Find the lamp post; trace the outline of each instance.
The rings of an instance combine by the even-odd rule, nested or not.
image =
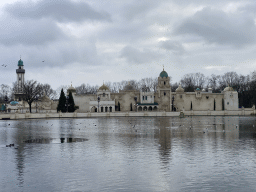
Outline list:
[[[69,96],[67,96],[66,99],[67,113],[68,111],[68,106],[69,102],[68,99],[69,101]]]
[[[37,108],[38,96],[35,97],[36,105],[36,114],[37,112]]]
[[[172,107],[172,111],[174,111],[174,96],[172,96],[172,105],[171,103]]]
[[[8,99],[7,94],[6,92],[5,101],[5,109],[7,113],[7,105]]]
[[[136,111],[137,113],[137,105],[138,107],[137,100],[137,96],[135,96],[134,99],[135,101]]]
[[[98,96],[97,100],[98,98],[98,113],[99,111],[99,107],[100,97]]]

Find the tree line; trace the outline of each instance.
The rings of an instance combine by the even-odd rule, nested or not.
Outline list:
[[[182,77],[180,81],[172,83],[170,83],[172,92],[175,92],[179,85],[183,87],[185,92],[194,92],[198,88],[202,90],[208,91],[208,88],[211,88],[213,93],[221,93],[225,87],[229,86],[233,88],[234,90],[238,92],[239,100],[239,107],[251,107],[256,104],[256,70],[249,75],[239,75],[235,72],[228,72],[222,75],[217,75],[213,74],[208,77],[201,73],[192,73],[186,74]],[[135,89],[140,90],[145,87],[149,87],[151,92],[152,91],[156,92],[158,82],[158,78],[154,78],[144,78],[138,81],[134,80],[130,80],[128,81],[124,80],[120,82],[106,82],[105,85],[107,85],[112,93],[117,93],[125,88],[128,84],[132,85]],[[88,84],[82,84],[76,88],[75,86],[77,94],[96,94],[97,90],[100,86],[91,86]],[[170,81],[172,79],[170,76]]]
[[[251,107],[256,104],[256,70],[249,75],[239,75],[235,72],[228,72],[222,75],[217,75],[213,74],[208,77],[201,73],[190,73],[183,76],[178,82],[170,83],[171,85],[172,92],[175,92],[179,85],[183,86],[185,92],[193,92],[197,88],[204,89],[208,92],[208,88],[212,88],[212,93],[221,93],[225,87],[229,86],[238,92],[239,100],[239,107]],[[24,99],[31,105],[35,98],[41,97],[45,94],[47,96],[51,99],[60,99],[61,91],[66,92],[69,86],[60,86],[57,90],[53,90],[49,84],[41,84],[35,81],[31,80],[26,82],[24,86],[24,90],[28,96]],[[107,85],[112,93],[117,93],[122,90],[129,84],[135,89],[140,90],[145,87],[147,87],[152,91],[157,92],[158,77],[154,78],[150,77],[151,78],[144,78],[138,81],[134,80],[125,80],[118,82],[106,82],[105,85]],[[9,101],[14,99],[14,93],[17,92],[17,86],[14,82],[12,87],[5,84],[0,85],[0,103],[4,103],[6,95],[9,99]],[[77,94],[96,94],[99,87],[98,85],[94,86],[84,83],[79,86],[75,87]],[[170,81],[172,79],[170,76]]]
[[[0,87],[0,103],[5,103],[7,98],[8,103],[16,98],[15,97],[15,93],[21,93],[22,95],[22,100],[26,101],[28,103],[30,114],[31,112],[31,107],[33,102],[39,100],[44,96],[46,96],[50,98],[51,99],[56,99],[57,95],[57,92],[51,88],[52,87],[48,84],[42,84],[36,81],[32,80],[28,80],[23,85],[21,90],[18,90],[18,87],[17,83],[13,83],[13,87],[11,88],[10,86],[3,84]],[[59,100],[60,101],[57,108],[57,111],[67,112],[74,112],[76,108],[72,94],[70,93],[68,98],[68,102],[66,102],[66,97],[62,88]],[[65,100],[64,102],[63,104],[63,100]]]

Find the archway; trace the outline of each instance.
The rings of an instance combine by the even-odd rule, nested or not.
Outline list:
[[[109,110],[109,112],[112,112],[112,107],[110,105]]]
[[[94,106],[93,106],[90,111],[91,112],[98,112],[96,110],[98,109]]]
[[[157,107],[155,106],[153,109],[153,111],[157,111]]]
[[[152,111],[152,107],[151,105],[148,109],[148,111]]]
[[[103,112],[103,107],[101,107],[101,112]]]
[[[108,112],[108,107],[105,107],[105,112]]]
[[[145,107],[147,106],[143,107],[143,111],[147,111],[147,107]]]
[[[138,111],[142,111],[142,107],[138,107]]]

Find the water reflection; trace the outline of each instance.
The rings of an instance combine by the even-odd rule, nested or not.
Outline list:
[[[6,191],[18,191],[17,186],[24,191],[34,191],[36,186],[45,191],[88,191],[97,189],[97,191],[116,191],[133,189],[135,191],[169,191],[171,186],[174,191],[201,191],[214,190],[220,187],[221,191],[229,190],[234,191],[241,191],[240,185],[245,184],[240,175],[247,178],[246,182],[247,190],[255,188],[255,162],[256,121],[255,117],[228,117],[215,116],[205,117],[200,116],[183,118],[171,117],[128,117],[106,118],[70,119],[25,120],[17,121],[0,121],[0,162],[1,166],[0,179],[0,188]],[[17,148],[4,146],[13,142]],[[231,184],[229,178],[237,182]],[[228,178],[225,182],[221,182]]]

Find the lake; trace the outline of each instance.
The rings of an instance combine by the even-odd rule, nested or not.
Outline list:
[[[240,116],[192,116],[183,118],[173,117],[121,117],[70,119],[44,119],[22,120],[0,120],[0,191],[123,191],[219,191],[256,191],[256,117]],[[15,146],[5,147],[10,144]]]

